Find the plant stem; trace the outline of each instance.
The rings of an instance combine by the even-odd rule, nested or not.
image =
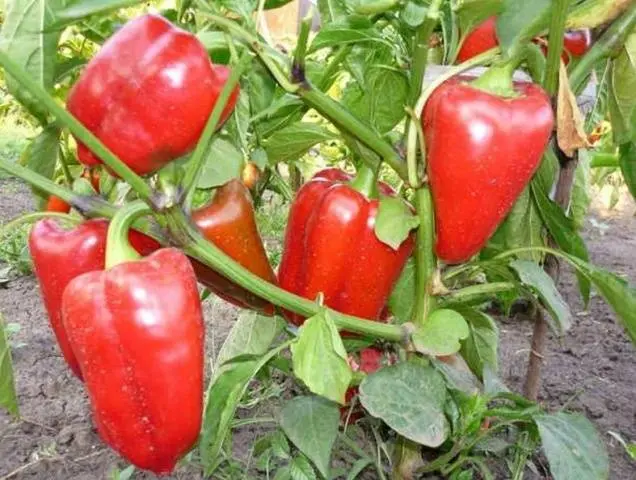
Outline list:
[[[546,64],[546,71],[543,83],[543,86],[547,93],[552,96],[556,95],[558,88],[559,72],[561,61],[561,54],[563,50],[564,40],[565,22],[568,10],[570,4],[569,0],[557,0],[551,12],[551,17],[548,40],[548,50]]]
[[[119,264],[138,259],[142,256],[132,247],[128,239],[128,231],[133,221],[138,217],[147,214],[151,212],[150,207],[144,202],[140,200],[136,200],[123,206],[114,216],[111,221],[108,229],[106,247],[105,267],[108,269]]]
[[[117,208],[97,196],[80,196],[31,170],[2,158],[0,158],[0,168],[18,177],[32,185],[38,189],[60,198],[72,206],[85,216],[94,217],[98,216],[111,217],[115,214]]]
[[[444,303],[453,302],[458,302],[462,303],[469,302],[474,299],[478,299],[484,296],[492,295],[508,291],[513,290],[518,286],[511,282],[495,282],[493,283],[489,283],[469,286],[458,290],[453,291],[443,298]]]
[[[362,164],[360,168],[359,168],[355,177],[350,183],[351,188],[363,194],[367,199],[377,199],[379,196],[377,185],[378,174],[378,170],[370,167],[366,164]]]
[[[420,221],[416,238],[415,260],[416,264],[415,309],[413,321],[416,325],[422,325],[435,308],[436,300],[432,294],[431,285],[437,266],[433,248],[434,247],[435,223],[433,204],[430,188],[426,184],[415,192],[417,213]]]
[[[592,158],[590,165],[591,168],[597,168],[606,167],[617,168],[620,166],[619,159],[620,161],[619,155],[611,153],[596,153]]]
[[[584,82],[598,61],[603,58],[610,57],[616,54],[624,44],[627,37],[631,32],[636,24],[636,2],[634,2],[603,34],[573,68],[569,76],[572,89],[575,93],[580,91],[584,87]]]
[[[209,146],[212,137],[219,123],[224,110],[231,96],[243,73],[252,59],[248,52],[244,52],[237,64],[232,69],[231,73],[222,90],[208,120],[191,158],[183,182],[183,187],[186,194],[186,205],[189,207],[198,178],[206,160],[205,153]]]
[[[25,90],[29,92],[33,97],[42,103],[44,107],[61,123],[68,128],[74,136],[88,148],[114,172],[128,183],[142,200],[149,200],[151,196],[151,190],[146,182],[118,158],[95,136],[87,129],[72,115],[55,101],[48,92],[32,80],[30,76],[4,52],[0,51],[0,64],[7,74],[15,78]]]
[[[212,243],[208,242],[192,224],[189,219],[179,207],[175,206],[166,213],[173,234],[186,253],[198,259],[238,285],[280,307],[291,310],[301,315],[308,317],[318,314],[324,308],[312,301],[286,291],[260,278],[234,261]],[[405,332],[400,326],[380,323],[343,314],[334,310],[328,309],[334,320],[338,329],[345,330],[391,341],[399,342],[405,339]]]
[[[315,12],[311,6],[307,14],[300,24],[300,28],[292,67],[292,76],[295,77],[295,72],[304,72],[305,68],[305,57],[307,52],[307,48],[310,30],[311,30],[311,23]]]

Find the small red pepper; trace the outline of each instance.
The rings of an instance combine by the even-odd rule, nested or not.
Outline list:
[[[62,295],[69,282],[78,276],[91,271],[104,269],[106,241],[108,221],[100,219],[87,221],[71,230],[65,230],[53,219],[42,219],[34,225],[29,235],[29,246],[34,266],[35,274],[39,282],[43,300],[53,330],[63,355],[71,370],[81,379],[81,374],[76,358],[69,344],[67,333],[62,322]],[[136,250],[144,256],[160,247],[153,239],[131,229],[128,236]]]
[[[553,128],[553,115],[549,97],[539,86],[528,83],[514,83],[515,96],[508,98],[498,96],[468,83],[466,78],[452,78],[434,91],[427,102],[422,117],[422,124],[425,134],[428,160],[427,165],[436,216],[436,241],[435,250],[438,257],[449,263],[457,263],[467,260],[481,249],[510,210],[538,167]]]
[[[200,208],[192,213],[192,219],[204,236],[208,240],[244,267],[268,282],[276,284],[276,277],[270,264],[257,227],[251,196],[248,189],[238,179],[234,179],[218,188],[210,204]],[[257,309],[269,314],[273,314],[273,306],[268,302],[235,284],[210,268],[195,260],[191,260],[199,281],[220,297],[238,306]]]
[[[363,183],[361,190],[369,191],[374,186],[375,180],[358,176],[351,185],[332,180],[337,177],[348,180],[348,175],[331,170],[326,175],[324,171],[300,188],[291,207],[285,238],[283,254],[279,272],[279,282],[281,287],[296,294],[313,300],[322,292],[325,305],[345,313],[373,320],[379,320],[388,298],[414,246],[412,236],[408,237],[396,251],[376,238],[374,228],[379,202],[373,195],[366,195],[357,190],[360,179]],[[290,312],[285,312],[288,319],[296,325],[301,325],[305,318]]]
[[[358,354],[359,362],[355,361],[352,356],[349,356],[349,364],[354,372],[363,372],[367,374],[373,373],[380,369],[383,365],[384,356],[384,352],[380,349],[376,347],[369,347],[361,350]],[[351,424],[359,420],[363,415],[363,409],[358,405],[351,409],[351,401],[358,395],[359,390],[358,386],[354,386],[347,389],[345,396],[345,406],[340,408],[341,421]],[[386,358],[388,364],[393,363],[390,358]]]
[[[203,402],[204,326],[195,275],[187,257],[176,248],[164,248],[139,261],[126,261],[104,271],[93,271],[75,278],[67,286],[63,296],[63,319],[69,341],[85,380],[97,429],[103,440],[135,466],[161,474],[171,472],[178,459],[189,450],[196,441],[200,432]]]
[[[63,200],[57,196],[51,195],[48,199],[46,204],[44,210],[48,212],[69,213],[71,209],[71,206]]]
[[[84,70],[68,96],[67,109],[115,154],[134,171],[142,175],[154,172],[170,161],[184,155],[195,146],[228,77],[228,68],[221,66],[213,66],[210,62],[206,49],[194,35],[176,27],[159,15],[148,14],[130,21],[106,42]],[[78,143],[78,156],[81,163],[92,166],[102,162],[82,144]],[[238,87],[226,105],[221,121],[230,116],[238,97]]]

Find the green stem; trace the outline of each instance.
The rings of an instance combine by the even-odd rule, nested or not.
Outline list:
[[[379,194],[377,186],[378,176],[378,168],[374,169],[363,163],[358,170],[355,178],[350,183],[351,187],[364,195],[367,199],[375,199],[379,198]]]
[[[307,83],[301,89],[296,92],[307,104],[333,123],[336,127],[357,138],[377,154],[390,166],[395,170],[402,179],[407,180],[408,178],[406,164],[392,146],[379,136],[376,132],[361,121],[346,109],[339,103],[327,95],[314,88],[311,84]],[[366,156],[364,160],[369,163],[370,161]],[[369,164],[374,168],[378,165]]]
[[[377,0],[373,2],[363,2],[354,7],[354,12],[359,15],[374,15],[381,14],[390,10],[391,10],[400,4],[400,0]]]
[[[147,204],[140,200],[136,200],[123,206],[114,216],[111,221],[108,229],[105,268],[109,269],[119,264],[138,259],[142,256],[132,247],[128,239],[128,232],[134,220],[139,216],[150,213],[151,211]]]
[[[305,66],[305,57],[307,52],[307,48],[310,30],[311,30],[311,23],[313,19],[314,13],[313,7],[310,7],[307,14],[300,24],[300,28],[292,68],[292,75],[295,76],[300,75],[304,76]]]
[[[168,222],[175,236],[184,247],[186,253],[198,259],[235,283],[256,295],[267,300],[280,307],[291,310],[303,316],[308,317],[318,314],[324,308],[314,302],[286,291],[260,278],[234,261],[212,243],[206,240],[195,227],[191,225],[190,220],[179,207],[174,207],[167,212]],[[385,324],[343,314],[334,310],[328,309],[334,320],[338,329],[345,330],[391,341],[399,342],[405,339],[405,331],[398,325]]]
[[[74,180],[69,169],[66,159],[66,157],[61,146],[58,149],[58,154],[60,163],[66,182],[70,186],[72,186]]]
[[[4,52],[0,51],[0,64],[8,75],[14,77],[26,91],[27,91],[37,100],[61,123],[68,128],[75,137],[101,159],[112,171],[125,180],[142,199],[149,200],[151,196],[151,190],[146,182],[118,158],[95,136],[87,129],[72,115],[55,101],[49,93],[31,79],[29,75]]]
[[[512,61],[499,65],[493,65],[482,75],[470,83],[472,86],[499,96],[510,98],[518,96],[514,88],[512,79],[516,65],[516,61]]]
[[[554,5],[551,11],[551,17],[548,40],[548,51],[546,65],[546,71],[543,84],[544,88],[550,96],[555,96],[558,90],[559,78],[559,73],[561,61],[561,54],[563,50],[564,40],[565,23],[570,3],[570,0],[557,0],[552,2]]]
[[[196,183],[205,163],[206,158],[205,154],[211,139],[220,121],[223,112],[231,96],[243,73],[252,59],[248,52],[244,52],[238,63],[233,67],[230,75],[223,88],[208,120],[191,158],[189,167],[185,175],[183,183],[184,189],[186,193],[186,204],[189,208]]]
[[[415,255],[416,266],[415,309],[413,322],[417,325],[422,325],[436,306],[436,300],[431,291],[431,285],[437,266],[437,262],[434,253],[434,238],[435,222],[432,197],[428,186],[423,186],[416,191],[416,203],[417,213],[420,221],[417,233]]]
[[[607,167],[616,168],[620,166],[620,159],[618,154],[606,153],[595,153],[590,163],[590,167],[593,168]]]
[[[323,74],[319,82],[318,81],[318,86],[321,91],[326,91],[331,85],[331,78],[337,71],[339,66],[345,59],[351,51],[351,46],[344,46],[337,50],[333,57],[325,69]]]
[[[0,158],[0,168],[24,180],[38,189],[51,195],[55,195],[71,205],[84,215],[91,217],[99,216],[112,217],[116,211],[115,207],[99,197],[95,196],[80,196],[31,170],[2,158]]]
[[[454,302],[452,303],[460,302],[458,303],[470,302],[471,300],[478,299],[484,296],[488,296],[516,289],[517,285],[511,282],[496,282],[492,283],[478,285],[474,285],[450,292],[449,294],[444,296],[443,301],[445,303]]]
[[[614,55],[623,45],[636,24],[636,2],[634,2],[603,34],[587,53],[579,60],[570,73],[569,77],[571,86],[574,92],[579,92],[588,76],[599,60]]]

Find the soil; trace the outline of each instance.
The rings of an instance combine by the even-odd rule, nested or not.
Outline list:
[[[124,469],[127,464],[100,441],[91,423],[89,405],[81,384],[65,366],[45,316],[34,276],[22,276],[11,281],[4,289],[0,287],[0,309],[7,322],[19,324],[20,330],[12,336],[14,366],[22,418],[17,422],[0,410],[0,480],[12,479],[85,480],[109,478],[114,468]],[[574,276],[568,270],[562,273],[561,290],[576,316],[570,333],[561,341],[550,338],[539,399],[552,410],[567,404],[569,409],[582,412],[595,423],[607,446],[610,456],[612,479],[621,480],[636,478],[636,463],[629,459],[621,446],[607,432],[617,432],[627,440],[636,441],[636,409],[634,381],[636,377],[636,359],[635,350],[611,311],[599,297],[593,297],[587,311],[583,311]],[[593,263],[626,276],[631,283],[636,283],[636,205],[625,195],[615,210],[609,211],[599,201],[595,201],[584,233]],[[501,375],[512,389],[521,390],[527,362],[532,324],[521,316],[500,321],[502,340]],[[214,356],[239,312],[220,300],[213,299],[205,303],[208,354]],[[0,224],[33,208],[29,189],[14,180],[0,180]],[[172,476],[162,478],[191,479],[201,478],[195,466],[184,462]],[[234,446],[245,448],[259,432],[250,428],[234,438]],[[134,478],[156,478],[151,475],[137,472]]]

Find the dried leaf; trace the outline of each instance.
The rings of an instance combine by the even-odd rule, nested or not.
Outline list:
[[[564,63],[561,61],[559,76],[559,85],[557,109],[557,141],[560,148],[568,157],[572,157],[577,150],[588,146],[588,143],[584,128],[584,119],[578,107],[576,98],[570,87],[569,81]]]

